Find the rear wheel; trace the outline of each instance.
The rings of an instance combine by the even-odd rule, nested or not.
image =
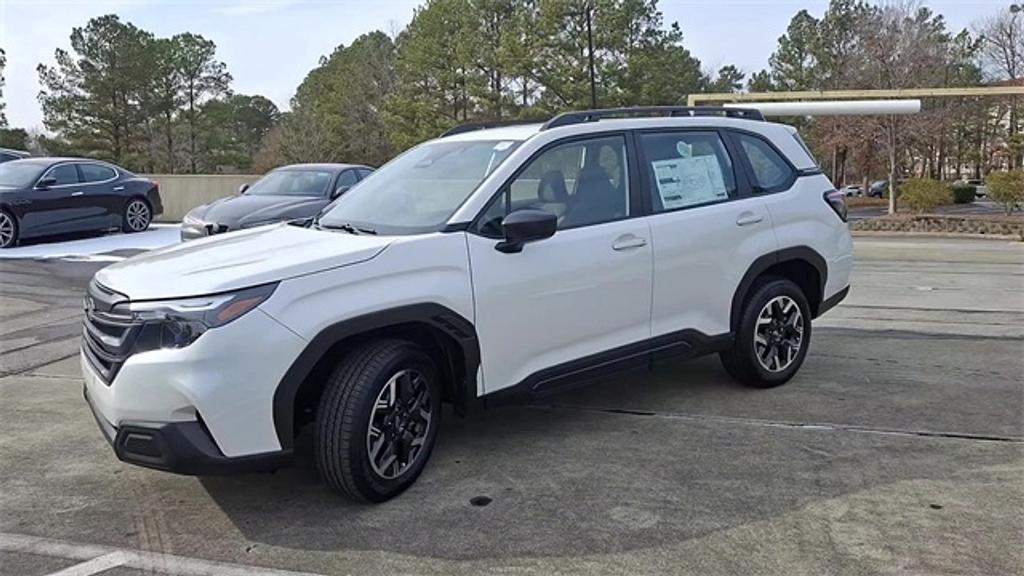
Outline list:
[[[755,286],[753,292],[744,305],[733,349],[720,353],[722,363],[728,373],[742,383],[756,387],[771,387],[781,385],[793,377],[802,365],[810,343],[811,331],[811,316],[807,299],[799,287],[791,281],[783,278],[768,278]]]
[[[413,484],[425,466],[434,445],[440,420],[440,383],[434,362],[417,345],[400,340],[379,340],[352,351],[336,368],[321,399],[317,414],[316,459],[319,472],[328,485],[355,500],[381,502],[396,496]]]
[[[147,229],[151,222],[152,213],[147,202],[141,199],[135,198],[129,201],[125,207],[122,228],[122,232],[129,233],[141,232]]]
[[[18,224],[16,218],[11,214],[5,210],[0,210],[0,249],[12,247],[16,245],[18,240]]]

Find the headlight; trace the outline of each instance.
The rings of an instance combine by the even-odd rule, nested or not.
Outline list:
[[[182,348],[189,345],[202,335],[205,331],[225,325],[253,310],[270,296],[276,287],[276,283],[233,292],[200,297],[172,300],[119,303],[112,312],[129,313],[135,323],[143,324],[134,347],[136,352],[162,348]]]

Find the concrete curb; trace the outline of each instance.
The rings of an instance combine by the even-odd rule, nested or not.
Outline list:
[[[914,237],[948,239],[981,239],[1022,242],[1020,237],[1015,235],[997,234],[959,233],[945,232],[930,232],[910,231],[904,232],[896,230],[875,231],[869,230],[851,230],[850,232],[852,237]]]

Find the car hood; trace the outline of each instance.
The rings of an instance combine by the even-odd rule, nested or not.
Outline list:
[[[282,224],[201,239],[141,254],[100,270],[95,277],[97,282],[134,300],[145,300],[199,296],[249,287],[366,261],[378,255],[393,239],[368,235],[358,236],[336,231],[327,231]]]
[[[231,229],[273,220],[308,218],[314,216],[330,201],[324,197],[269,195],[242,195],[224,198],[196,208],[189,212],[189,217],[205,222],[226,226]]]

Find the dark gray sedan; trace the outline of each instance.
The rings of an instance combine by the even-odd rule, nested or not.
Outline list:
[[[140,232],[147,229],[153,218],[161,213],[163,208],[157,183],[109,163],[81,158],[62,158],[39,157],[14,160],[0,163],[0,248],[9,248],[25,238],[120,228],[123,232]]]
[[[345,164],[296,164],[274,169],[250,186],[246,185],[241,188],[240,195],[221,199],[195,208],[184,217],[181,229],[181,237],[183,241],[221,233],[275,223],[313,218],[326,205],[373,172],[372,168],[363,165]]]

